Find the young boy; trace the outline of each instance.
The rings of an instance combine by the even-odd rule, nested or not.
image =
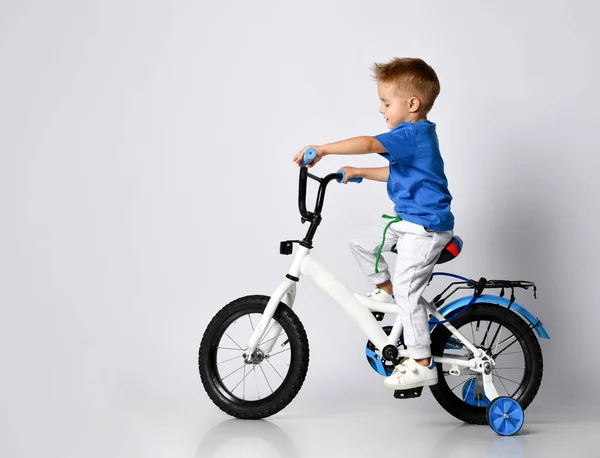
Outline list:
[[[454,218],[450,210],[451,197],[448,187],[434,123],[426,119],[440,90],[439,80],[434,70],[420,58],[396,58],[386,64],[374,64],[373,70],[381,103],[379,111],[385,118],[389,132],[374,136],[362,136],[319,146],[308,146],[295,155],[294,160],[300,166],[305,150],[311,147],[317,151],[317,156],[308,167],[312,167],[326,155],[379,153],[389,161],[389,166],[377,168],[342,167],[346,174],[345,183],[351,178],[358,177],[387,183],[387,190],[397,217],[372,224],[351,242],[351,249],[362,270],[376,287],[373,292],[365,296],[356,295],[361,302],[372,300],[399,304],[400,312],[397,318],[403,325],[403,334],[409,357],[399,364],[384,382],[384,387],[401,390],[437,384],[438,379],[436,367],[431,358],[431,344],[425,300],[421,297],[441,252],[453,236]],[[390,251],[395,243],[398,252],[393,279],[390,275],[387,263],[380,255],[382,251]]]

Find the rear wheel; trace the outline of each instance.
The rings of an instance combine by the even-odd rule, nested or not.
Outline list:
[[[245,419],[260,419],[274,414],[289,404],[300,390],[307,372],[309,359],[309,349],[307,337],[303,325],[293,311],[283,303],[279,304],[273,318],[267,327],[265,337],[276,322],[281,328],[281,332],[269,342],[263,337],[257,348],[256,356],[250,363],[244,358],[245,346],[259,321],[269,300],[268,296],[248,296],[237,299],[220,310],[207,327],[200,346],[198,361],[201,380],[206,391],[211,399],[221,410],[235,417]],[[266,353],[262,351],[267,343],[272,343],[272,349]]]
[[[482,349],[494,359],[495,365],[492,372],[494,385],[499,395],[512,398],[520,404],[523,410],[532,402],[541,384],[543,365],[541,349],[533,331],[520,316],[504,307],[495,304],[477,303],[450,323],[477,347]],[[484,393],[481,375],[466,368],[460,367],[460,375],[450,375],[451,365],[438,362],[437,367],[439,379],[438,384],[431,387],[432,393],[441,406],[452,415],[465,422],[477,424],[487,424],[486,409],[490,403]],[[473,357],[472,353],[457,340],[445,326],[439,324],[432,333],[432,354],[450,357]]]

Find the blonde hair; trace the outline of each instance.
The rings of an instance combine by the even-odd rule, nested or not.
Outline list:
[[[431,109],[440,91],[440,84],[437,75],[431,66],[419,58],[396,58],[386,63],[375,63],[372,68],[375,79],[380,82],[396,84],[397,88],[417,95],[421,102],[424,112],[428,113]]]

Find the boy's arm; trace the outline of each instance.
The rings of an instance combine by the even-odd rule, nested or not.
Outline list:
[[[373,137],[367,136],[360,136],[332,143],[326,144],[322,146],[323,151],[323,155],[337,154],[346,155],[358,154],[379,153],[385,152],[385,149],[378,140]]]
[[[358,171],[359,175],[366,179],[383,182],[387,182],[388,180],[390,169],[388,165],[383,167],[373,168],[359,168]]]
[[[313,147],[317,153],[317,155],[311,164],[308,165],[309,168],[315,165],[320,159],[326,155],[334,154],[343,155],[378,153],[382,153],[386,151],[385,149],[379,141],[373,137],[367,136],[360,136],[319,146],[314,145],[305,147],[295,155],[293,160],[299,165],[301,165],[304,154],[307,148]]]
[[[387,182],[389,175],[389,166],[374,168],[359,168],[353,167],[345,166],[340,169],[345,172],[346,176],[345,184],[349,179],[354,178],[360,177],[374,181]]]

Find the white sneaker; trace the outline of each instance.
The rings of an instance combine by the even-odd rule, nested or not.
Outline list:
[[[436,365],[432,357],[431,364],[427,367],[423,366],[411,358],[407,358],[402,363],[395,367],[391,375],[384,379],[384,386],[391,389],[400,390],[412,389],[417,387],[434,385],[438,383],[438,375]]]
[[[396,304],[396,300],[395,300],[394,296],[379,288],[375,288],[372,292],[365,295],[355,295],[357,296],[361,296],[377,302],[381,302],[385,303]]]

